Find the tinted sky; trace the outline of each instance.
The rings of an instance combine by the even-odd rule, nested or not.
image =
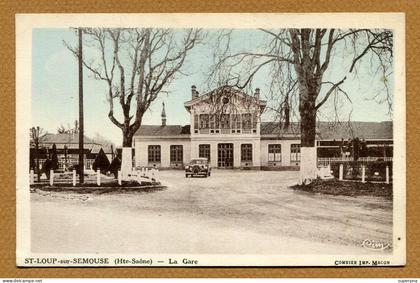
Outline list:
[[[74,46],[77,42],[77,36],[74,31],[67,29],[33,29],[32,59],[32,125],[40,126],[53,134],[60,125],[72,124],[78,117],[78,75],[77,61],[63,44],[64,40]],[[196,85],[201,94],[209,90],[206,81],[206,73],[212,62],[211,31],[206,41],[193,49],[184,65],[183,70],[188,75],[179,75],[166,89],[169,94],[164,94],[153,103],[143,119],[143,124],[160,124],[160,114],[162,106],[162,101],[165,101],[168,124],[181,125],[189,124],[189,115],[182,104],[191,98],[190,85]],[[383,86],[380,82],[381,77],[366,67],[362,67],[357,74],[348,77],[343,87],[352,99],[352,104],[343,101],[339,113],[344,116],[351,112],[353,121],[382,121],[391,119],[387,103],[378,103],[371,99],[375,94],[380,93]],[[84,79],[85,135],[92,137],[97,133],[120,145],[122,140],[120,129],[110,122],[107,116],[108,110],[108,103],[105,98],[106,86],[104,82],[95,80],[87,70],[84,71]],[[234,32],[233,48],[239,50],[244,48],[250,50],[258,48],[258,43],[265,39],[259,30],[238,30]],[[346,56],[336,54],[333,65],[327,72],[326,77],[332,81],[339,81],[345,74],[341,65],[348,63]],[[253,86],[261,89],[262,98],[267,94],[270,82],[267,73],[262,72],[255,79]],[[324,119],[332,118],[334,114],[331,104],[327,104],[322,109]],[[270,113],[265,113],[263,120],[270,120]]]

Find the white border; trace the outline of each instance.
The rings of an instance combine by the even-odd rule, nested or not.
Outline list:
[[[405,15],[401,13],[319,13],[315,14],[301,13],[297,14],[259,13],[226,14],[205,13],[175,13],[171,14],[16,14],[16,158],[17,240],[16,260],[18,266],[41,266],[37,264],[27,264],[24,259],[30,257],[37,258],[56,257],[61,259],[79,257],[108,257],[111,263],[116,258],[126,257],[131,259],[133,255],[101,254],[82,255],[62,254],[31,254],[30,249],[30,217],[29,178],[27,172],[29,165],[29,153],[28,130],[31,126],[30,115],[31,108],[32,62],[32,28],[63,28],[83,26],[101,27],[105,24],[110,27],[162,27],[173,28],[194,27],[217,28],[289,28],[293,27],[328,28],[388,28],[394,31],[395,88],[394,93],[394,161],[393,244],[393,253],[389,255],[368,256],[346,255],[193,255],[172,255],[173,258],[181,259],[185,256],[199,260],[201,266],[334,266],[334,260],[388,260],[393,265],[404,265],[406,261],[406,233],[405,226],[406,188],[405,112]],[[166,258],[171,255],[141,254],[141,258]],[[152,266],[165,266],[156,263]],[[59,264],[49,266],[61,266]],[[76,264],[70,266],[81,266]]]

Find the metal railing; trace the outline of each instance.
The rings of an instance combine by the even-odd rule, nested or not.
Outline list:
[[[319,156],[318,161],[318,166],[327,166],[333,162],[349,162],[354,160],[354,158],[352,157],[338,157],[320,158]],[[358,160],[360,162],[374,162],[380,160],[387,161],[391,161],[392,163],[393,157],[359,157]]]
[[[86,170],[88,170],[92,169],[92,166],[95,160],[96,159],[84,159],[84,165]],[[69,158],[68,160],[67,158],[67,168],[71,166],[76,165],[78,164],[78,160]],[[60,169],[64,169],[66,162],[64,159],[58,159],[58,168]],[[46,159],[39,159],[39,164],[40,168],[38,169],[42,169],[42,167]],[[36,159],[35,162],[36,164]]]

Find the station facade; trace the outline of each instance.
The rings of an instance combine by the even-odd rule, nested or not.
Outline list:
[[[191,89],[191,99],[183,104],[190,117],[190,125],[168,125],[164,104],[162,110],[162,120],[161,125],[142,125],[135,135],[133,141],[135,166],[142,167],[173,168],[181,168],[193,158],[206,157],[213,168],[224,168],[298,170],[300,161],[300,127],[298,123],[291,123],[286,129],[282,123],[261,121],[261,115],[266,107],[266,101],[260,99],[260,90],[256,89],[253,95],[249,95],[232,87],[224,86],[200,96],[194,85]],[[392,122],[352,122],[348,125],[339,125],[331,126],[331,123],[322,122],[318,123],[316,144],[319,149],[319,158],[346,158],[343,145],[346,140],[356,137],[378,151],[376,158],[392,155]]]

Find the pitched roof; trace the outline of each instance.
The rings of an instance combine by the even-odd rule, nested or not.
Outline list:
[[[66,145],[67,149],[79,149],[79,134],[68,134],[70,133],[57,134],[48,133],[40,138],[40,147],[49,147],[56,143],[57,149],[63,149]],[[104,145],[94,141],[94,140],[84,136],[84,148],[89,150],[93,153],[98,153],[101,148],[103,149],[105,153],[111,153],[111,145]],[[31,143],[31,147],[35,146]]]
[[[137,131],[134,136],[172,136],[189,135],[190,133],[190,125],[183,126],[177,125],[142,125]]]
[[[288,128],[284,128],[284,124],[283,123],[275,122],[261,122],[260,130],[260,134],[263,135],[300,135],[300,124],[298,123],[290,123],[290,125]]]
[[[326,140],[337,139],[348,139],[357,137],[361,139],[393,139],[393,124],[391,121],[377,122],[361,122],[351,121],[353,122],[340,123],[322,122],[318,122],[316,131],[318,138]],[[283,124],[276,122],[261,122],[261,136],[276,135],[280,137],[284,135],[291,135],[300,136],[300,123],[291,123],[288,129],[282,129]]]
[[[322,139],[343,139],[353,138],[357,137],[361,139],[393,139],[393,125],[392,121],[385,121],[383,122],[355,122],[343,123],[332,125],[331,123],[323,122],[318,126],[319,130],[319,137]]]
[[[345,139],[357,137],[361,139],[393,139],[393,125],[391,121],[386,121],[384,122],[356,122],[340,123],[318,122],[316,131],[319,138],[324,140],[335,139]],[[135,135],[136,136],[175,136],[190,135],[190,125],[183,126],[177,125],[168,125],[164,126],[156,125],[142,125]],[[275,122],[261,122],[261,136],[279,136],[277,137],[287,136],[300,137],[300,123],[292,122],[287,129],[283,129],[281,123]]]
[[[79,134],[67,134],[69,133],[57,134],[48,133],[41,138],[40,139],[40,143],[43,144],[51,144],[56,143],[56,144],[60,143],[69,144],[78,144],[79,142]],[[84,137],[84,143],[89,144],[89,143],[94,144],[95,142],[89,138],[85,136]]]

